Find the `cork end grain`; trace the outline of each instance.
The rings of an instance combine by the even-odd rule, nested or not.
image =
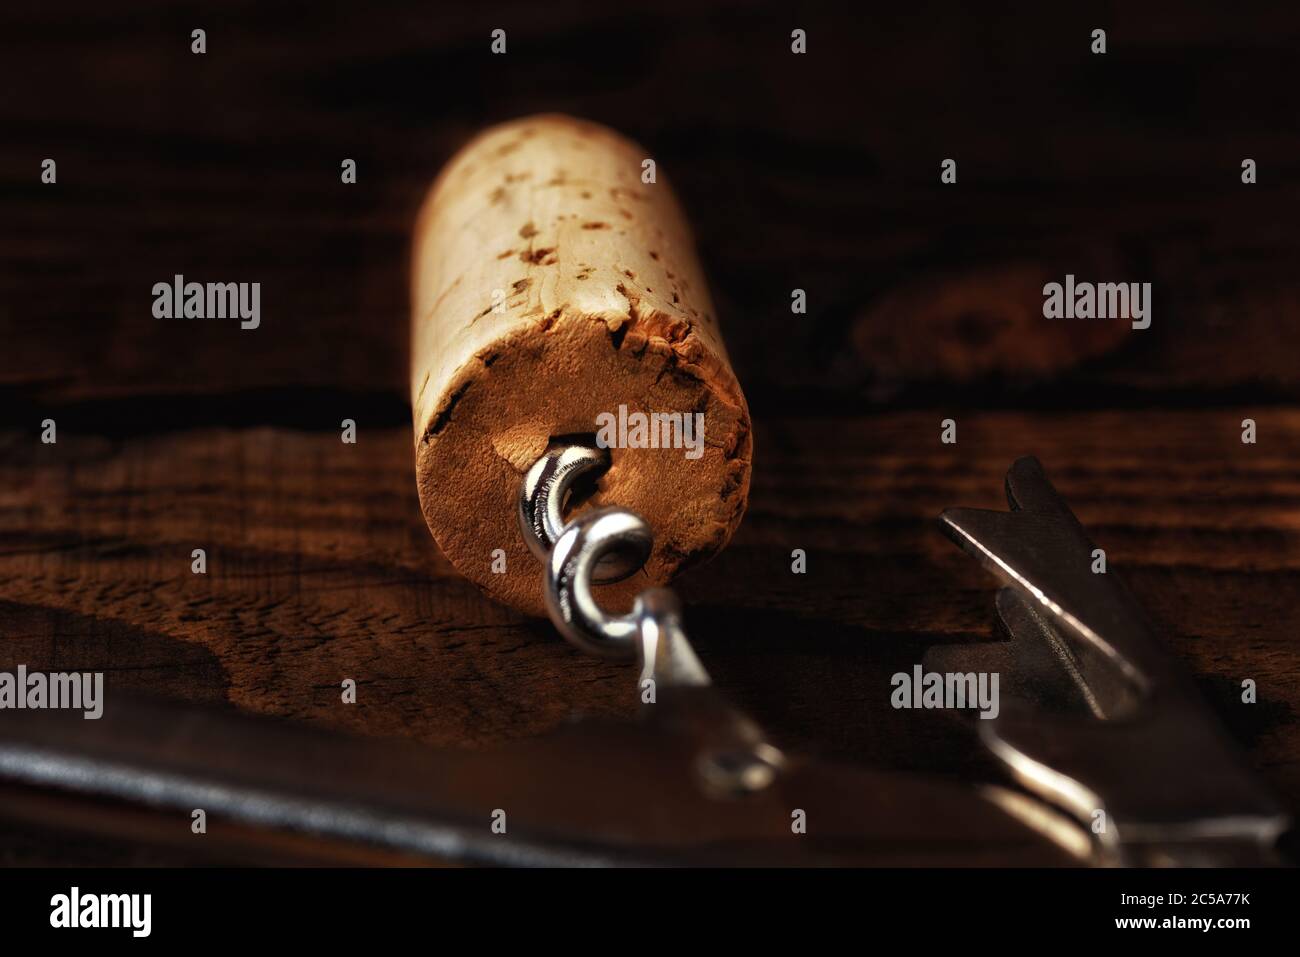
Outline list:
[[[583,509],[615,504],[642,513],[655,531],[655,548],[644,571],[626,582],[600,587],[599,598],[610,609],[627,608],[637,592],[711,556],[727,544],[740,521],[748,498],[752,452],[751,422],[743,394],[730,367],[683,216],[666,183],[642,184],[638,176],[644,151],[603,127],[548,115],[498,127],[479,137],[450,163],[429,195],[418,226],[413,279],[412,378],[418,486],[424,516],[443,553],[490,596],[532,614],[543,614],[541,571],[515,523],[516,496],[523,475],[554,436],[594,434],[598,415],[619,411],[704,413],[704,452],[691,460],[681,448],[611,448],[612,465]],[[492,556],[504,550],[506,571],[494,574]]]
[[[564,312],[551,323],[535,323],[493,345],[494,362],[477,358],[458,374],[444,406],[421,434],[416,452],[420,499],[425,518],[440,547],[466,576],[494,598],[533,614],[543,615],[540,566],[528,550],[515,521],[516,498],[523,475],[554,436],[594,433],[596,416],[627,404],[630,410],[704,412],[706,446],[700,459],[688,460],[681,449],[611,449],[612,465],[583,509],[612,505],[627,507],[647,517],[655,531],[655,548],[643,573],[626,582],[600,587],[599,594],[609,608],[626,607],[641,588],[669,581],[680,569],[708,558],[726,545],[741,520],[748,494],[752,451],[750,418],[737,385],[688,332],[675,341],[659,333],[657,317],[636,320],[617,346],[610,334],[611,327],[621,328],[617,318]],[[506,572],[492,571],[494,550],[505,550]],[[582,384],[575,388],[574,356],[582,356]],[[517,396],[527,393],[531,401],[521,409]]]

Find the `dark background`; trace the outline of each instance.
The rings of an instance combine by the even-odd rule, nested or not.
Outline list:
[[[1292,5],[1040,5],[992,10],[915,3],[879,10],[746,3],[340,4],[7,4],[0,31],[0,667],[108,670],[108,685],[446,746],[480,747],[545,732],[577,713],[632,715],[629,671],[569,649],[548,626],[487,602],[438,555],[415,500],[406,368],[407,252],[414,211],[440,165],[485,123],[553,109],[604,122],[644,143],[685,203],[756,427],[753,503],[730,549],[680,582],[694,639],[714,678],[789,747],[892,768],[975,778],[988,772],[966,730],[947,716],[891,711],[887,679],[937,643],[992,641],[992,582],[937,534],[933,520],[946,505],[1000,506],[1003,474],[1017,454],[1035,453],[1267,781],[1300,812],[1300,239],[1300,16]],[[152,284],[179,272],[200,279],[262,282],[262,327],[152,319]],[[1043,320],[1041,285],[1069,273],[1088,280],[1152,282],[1153,326]],[[0,861],[151,860],[130,847],[72,845],[17,828],[0,832]],[[338,704],[342,677],[359,680],[361,704]],[[189,574],[193,547],[208,549],[209,575]],[[338,442],[343,417],[359,422],[358,446]],[[793,547],[809,551],[808,575],[789,573]],[[938,443],[944,417],[958,420],[958,445]],[[808,30],[808,55],[790,54],[792,28]],[[491,56],[489,33],[507,29],[508,55]],[[1108,54],[1089,53],[1092,28],[1108,30]],[[58,160],[58,185],[39,183],[43,158]],[[1258,681],[1259,704],[1239,704],[1244,677]],[[939,184],[943,158],[958,160],[958,184]],[[808,315],[789,314],[794,287],[808,291]],[[1240,421],[1258,421],[1258,445],[1240,444]],[[358,184],[340,184],[342,158],[358,161]],[[38,442],[45,417],[58,421],[58,445]],[[189,52],[194,27],[208,31],[207,55]],[[1240,183],[1244,157],[1258,161],[1258,184]]]

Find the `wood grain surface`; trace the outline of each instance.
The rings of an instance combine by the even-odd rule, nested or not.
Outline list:
[[[789,748],[971,779],[992,775],[966,726],[943,715],[890,709],[887,680],[937,643],[992,641],[993,582],[935,530],[946,505],[1003,506],[1002,476],[1016,455],[1035,454],[1265,779],[1300,814],[1300,237],[1300,140],[1294,11],[1107,13],[1107,20],[1033,8],[1003,15],[925,5],[850,28],[828,11],[793,24],[784,6],[635,3],[596,12],[576,4],[490,4],[444,15],[382,2],[334,12],[243,3],[186,11],[158,2],[118,11],[78,2],[3,13],[0,280],[0,668],[105,669],[110,685],[448,747],[473,747],[541,734],[578,714],[631,715],[636,705],[629,670],[570,650],[547,625],[488,602],[438,554],[421,517],[414,481],[407,393],[407,258],[416,209],[439,165],[485,124],[542,110],[561,110],[618,127],[651,148],[685,203],[755,425],[751,508],[727,551],[680,581],[691,634],[716,681]],[[1054,326],[1041,318],[1041,283],[1069,272],[1088,279],[1153,282],[1153,327],[1143,333],[1089,322]],[[198,280],[263,282],[263,324],[152,319],[150,286],[180,271]],[[6,839],[9,860],[67,859],[69,852]],[[1085,38],[1093,25],[1108,27],[1111,53],[1092,58]],[[189,54],[189,30],[207,22],[209,54]],[[809,29],[809,55],[789,54],[790,27]],[[40,159],[58,158],[58,185],[39,184]],[[509,55],[492,58],[488,33],[508,29]],[[958,184],[939,185],[939,161],[958,158]],[[940,419],[957,419],[958,445],[940,445]],[[342,678],[359,681],[358,705],[339,704]],[[791,289],[808,291],[809,314],[790,316]],[[1259,162],[1259,184],[1240,183],[1242,157]],[[1258,681],[1259,704],[1240,704],[1241,679]],[[342,158],[358,160],[357,185],[339,183]],[[358,421],[358,445],[339,442],[339,421]],[[208,549],[208,575],[189,573],[195,547]],[[58,421],[58,444],[39,443],[43,418]],[[790,574],[794,547],[808,550],[808,574]],[[1258,421],[1258,444],[1240,443],[1244,417]]]

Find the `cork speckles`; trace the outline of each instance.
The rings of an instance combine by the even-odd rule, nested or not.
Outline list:
[[[555,254],[556,250],[555,247],[541,247],[536,249],[530,249],[520,253],[519,257],[521,261],[534,265],[554,265],[558,260]]]

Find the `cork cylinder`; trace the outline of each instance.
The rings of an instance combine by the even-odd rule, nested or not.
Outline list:
[[[412,267],[411,381],[418,490],[424,517],[444,556],[490,596],[526,612],[542,615],[541,570],[516,525],[516,500],[522,476],[555,437],[596,435],[614,419],[629,424],[610,431],[612,464],[593,494],[570,513],[610,504],[630,508],[649,520],[656,541],[644,571],[621,583],[599,586],[596,596],[612,610],[627,607],[633,594],[713,555],[727,543],[740,521],[748,496],[752,450],[751,426],[745,399],[731,368],[685,218],[664,177],[644,149],[604,127],[556,114],[497,125],[474,139],[445,166],[422,206],[415,232]],[[653,438],[635,428],[638,414],[703,414],[703,448],[668,447],[665,428]]]

